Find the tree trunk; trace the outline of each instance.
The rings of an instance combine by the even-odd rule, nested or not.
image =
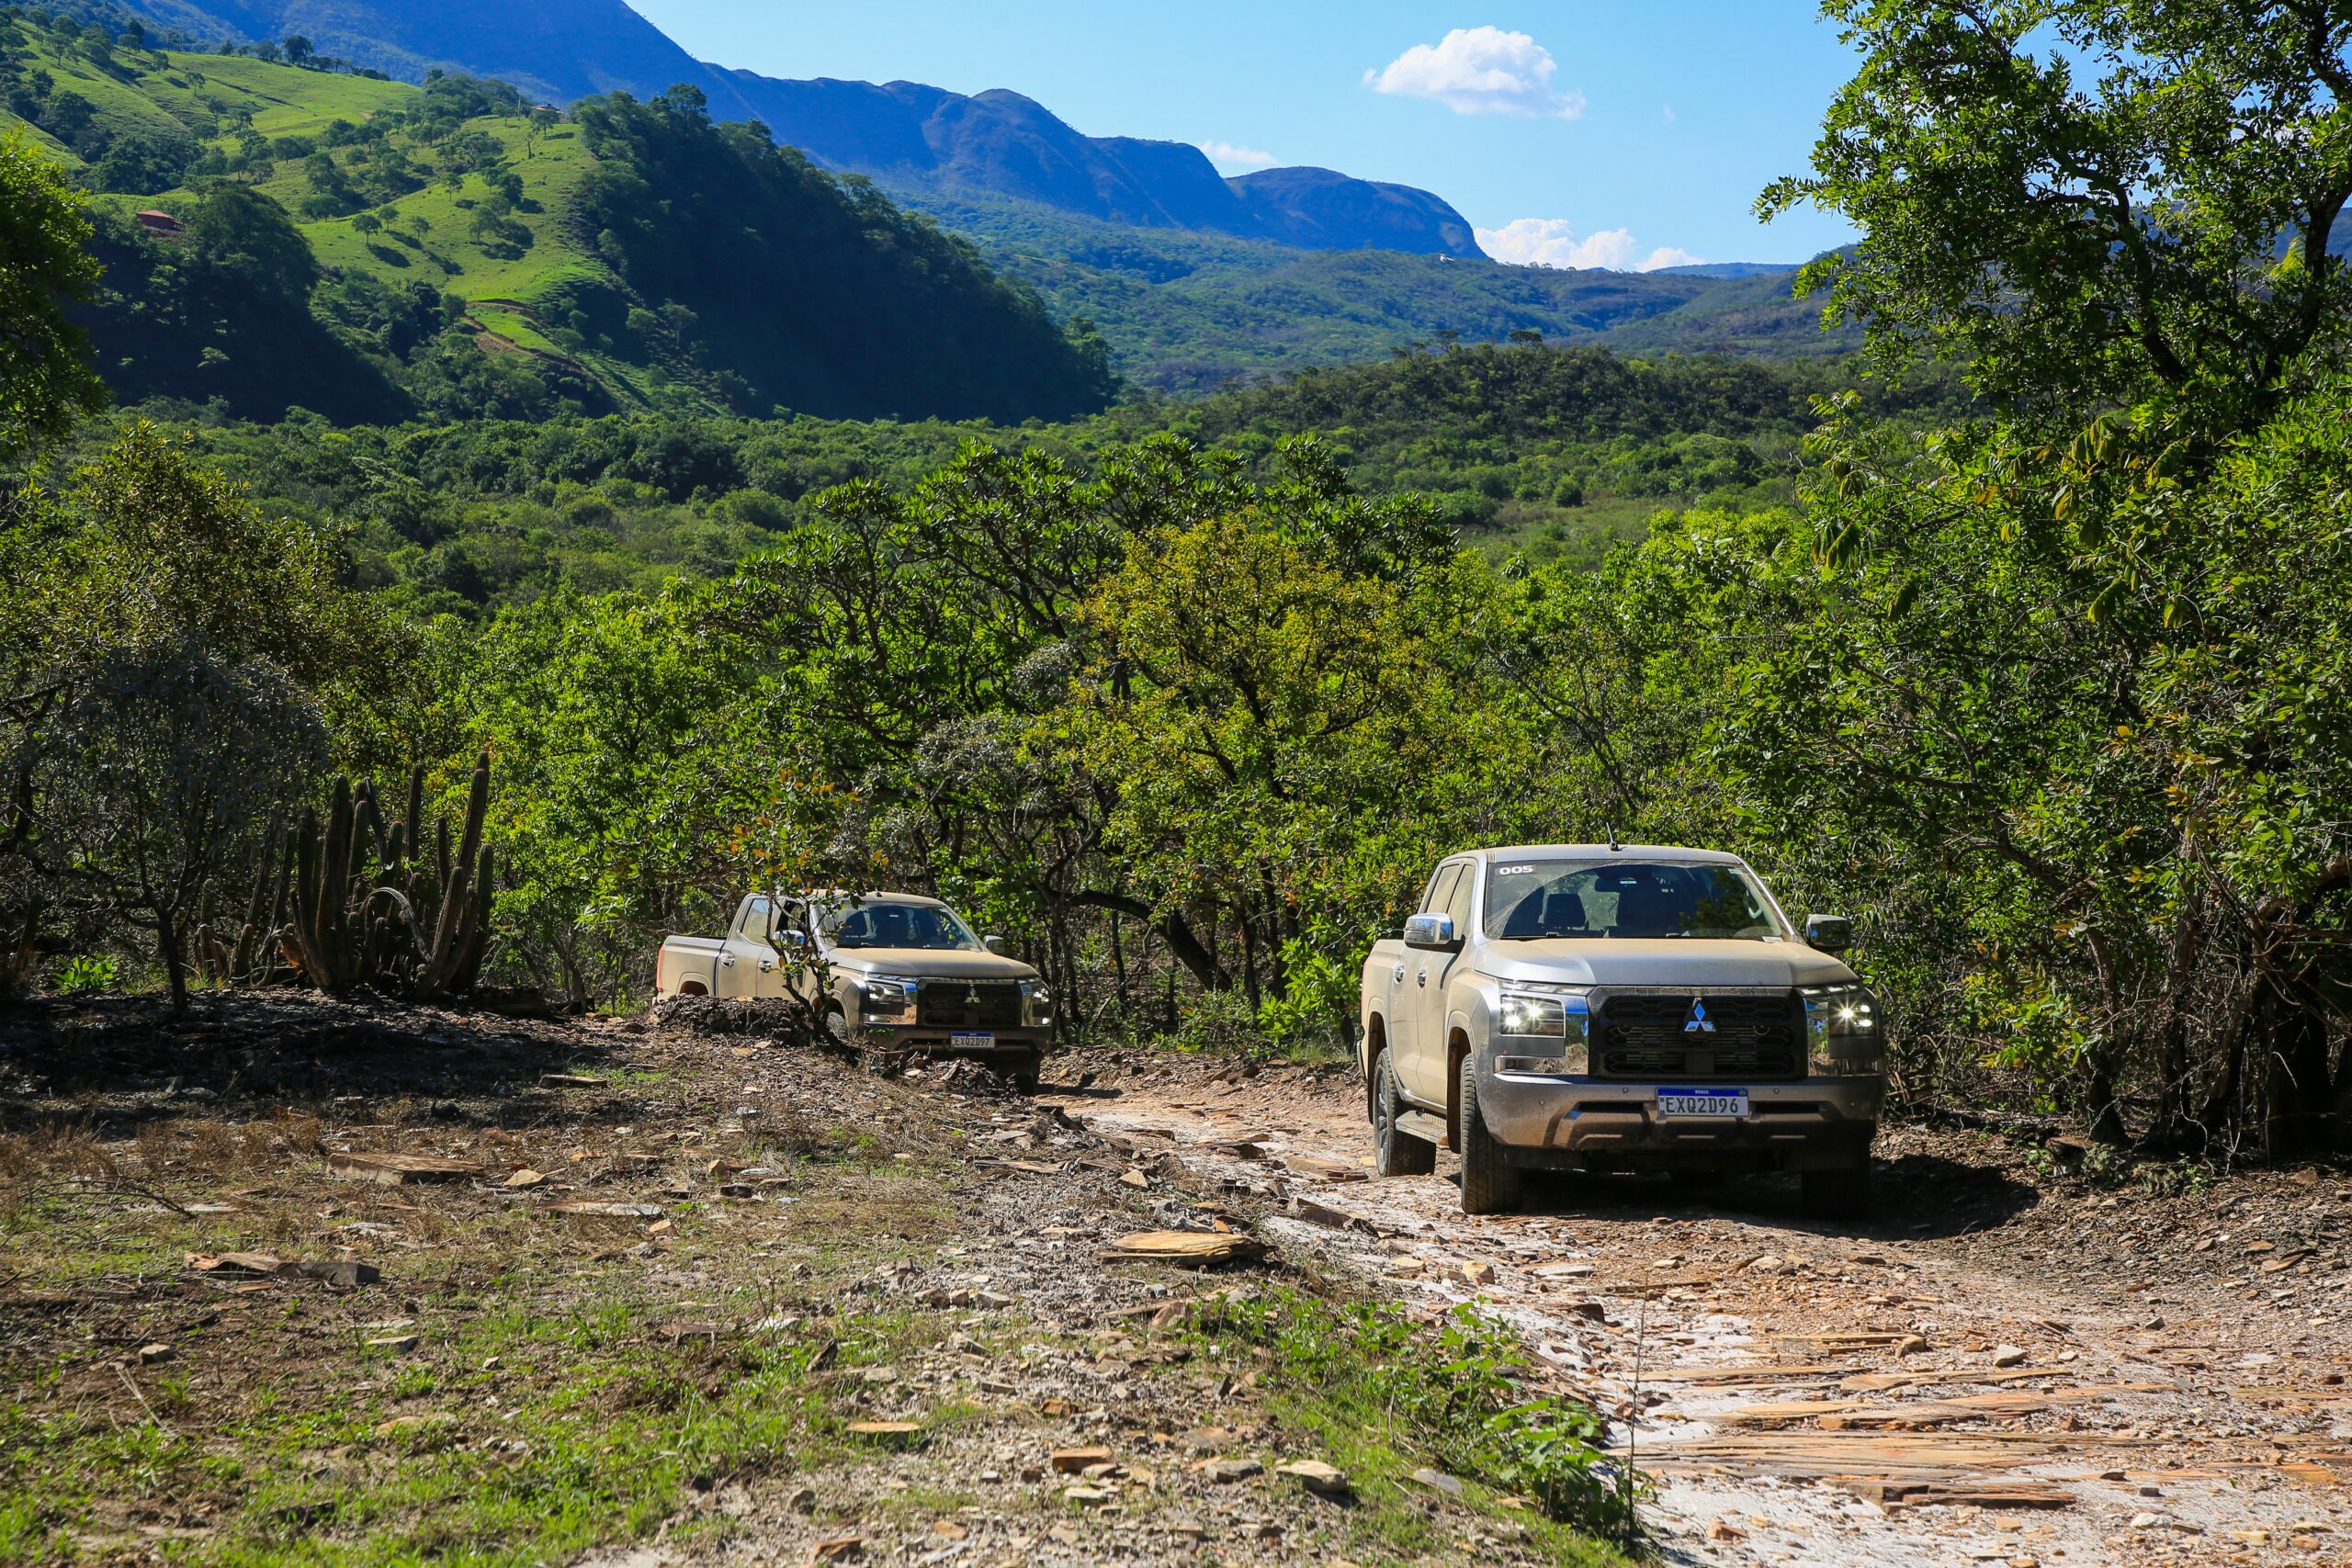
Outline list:
[[[168,912],[159,912],[156,926],[158,948],[166,966],[172,1015],[182,1018],[187,1011],[187,962],[183,948],[183,939],[175,921]]]
[[[1074,904],[1125,913],[1152,922],[1172,953],[1205,991],[1230,988],[1232,978],[1200,939],[1181,911],[1171,911],[1155,920],[1150,907],[1140,900],[1118,893],[1083,892],[1071,897]]]
[[[2270,1025],[2264,1051],[2267,1066],[2265,1145],[2272,1161],[2291,1159],[2328,1146],[2334,1101],[2325,1018],[2312,1008],[2273,988],[2273,981],[2261,982],[2271,992],[2270,1004],[2260,1010]]]

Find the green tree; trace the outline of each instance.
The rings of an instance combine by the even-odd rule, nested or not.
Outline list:
[[[1800,287],[1829,289],[1828,314],[1862,322],[1882,356],[1900,359],[1924,345],[1962,360],[1978,388],[2007,404],[2070,411],[2163,388],[2194,396],[2221,431],[2238,427],[2275,406],[2285,375],[2308,346],[2339,328],[2351,301],[2343,260],[2330,253],[2352,182],[2352,11],[2332,0],[1829,0],[1824,7],[1864,60],[1829,108],[1809,175],[1777,182],[1758,203],[1767,218],[1804,201],[1844,215],[1863,231],[1860,243],[1805,268]]]
[[[149,648],[123,649],[95,660],[74,702],[44,742],[34,767],[34,790],[49,809],[39,852],[64,886],[83,893],[99,910],[151,932],[165,972],[174,1012],[187,1009],[188,943],[209,887],[254,865],[258,850],[326,761],[326,729],[309,694],[267,660],[222,661],[194,638],[179,638]]]
[[[14,455],[32,442],[62,434],[78,417],[104,407],[105,390],[89,365],[86,336],[68,317],[70,306],[91,296],[99,270],[85,249],[92,232],[79,199],[51,163],[36,154],[18,135],[0,141],[0,459]]]

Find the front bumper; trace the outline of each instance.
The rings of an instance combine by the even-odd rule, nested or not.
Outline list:
[[[1748,1169],[1807,1170],[1849,1168],[1866,1157],[1876,1131],[1885,1089],[1882,1077],[1814,1077],[1799,1081],[1743,1083],[1752,1113],[1743,1118],[1660,1118],[1657,1107],[1658,1084],[1519,1070],[1497,1071],[1494,1055],[1482,1052],[1478,1073],[1480,1114],[1513,1164],[1540,1168],[1634,1170]]]
[[[1050,1027],[1027,1027],[965,1032],[930,1025],[864,1024],[863,1034],[871,1044],[895,1049],[984,1059],[1006,1055],[1043,1055],[1051,1043]],[[952,1035],[964,1032],[990,1034],[993,1038],[988,1046],[959,1045],[953,1043]]]

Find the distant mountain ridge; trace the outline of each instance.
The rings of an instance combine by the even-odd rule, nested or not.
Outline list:
[[[681,82],[703,86],[718,118],[749,118],[749,107],[729,98],[723,76],[696,60],[621,0],[97,0],[93,4],[58,3],[52,7],[91,15],[122,10],[201,41],[275,42],[300,33],[322,53],[345,58],[402,81],[420,82],[435,68],[503,80],[535,96],[564,104],[594,94],[622,89],[642,97]]]
[[[89,16],[136,15],[201,42],[278,40],[300,32],[319,51],[416,83],[435,68],[497,78],[559,104],[616,90],[646,99],[682,83],[701,88],[716,119],[764,121],[780,141],[838,171],[865,174],[917,200],[924,194],[1020,199],[1095,220],[1262,240],[1315,250],[1375,249],[1466,257],[1480,255],[1470,222],[1435,194],[1317,168],[1273,168],[1227,180],[1198,148],[1182,142],[1083,135],[1035,100],[1005,89],[966,95],[919,84],[779,79],[698,62],[621,0],[54,0],[62,8]]]
[[[1471,224],[1432,193],[1315,168],[1276,168],[1227,179],[1197,147],[1180,142],[1083,135],[1031,98],[1002,89],[968,96],[915,83],[874,84],[832,79],[785,80],[738,71],[722,73],[729,87],[782,141],[829,166],[866,175],[895,187],[1030,201],[1078,216],[1138,227],[1182,229],[1316,249],[1376,249],[1461,256],[1479,255]]]

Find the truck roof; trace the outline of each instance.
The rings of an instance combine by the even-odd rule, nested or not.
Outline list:
[[[1486,860],[1574,860],[1648,859],[1683,861],[1695,863],[1744,864],[1740,856],[1724,852],[1668,845],[1633,844],[1549,844],[1493,847],[1474,852],[1474,857]]]
[[[783,894],[784,897],[804,901],[830,899],[854,899],[862,901],[880,901],[945,908],[944,900],[916,893],[876,890],[858,892],[837,888],[796,889]]]

